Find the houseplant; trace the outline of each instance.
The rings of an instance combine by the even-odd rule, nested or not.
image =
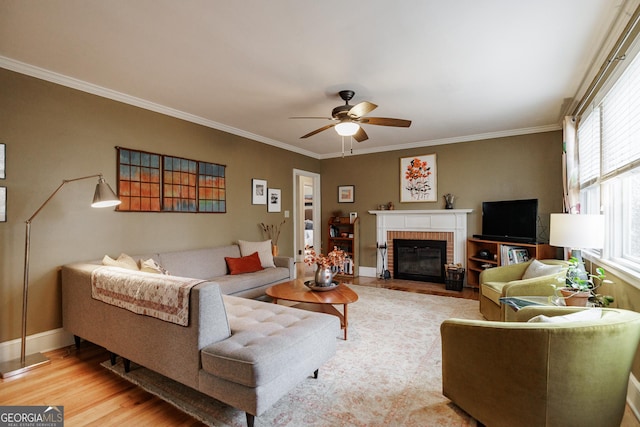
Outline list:
[[[558,278],[558,281],[564,282],[565,286],[560,289],[565,301],[566,305],[581,306],[585,306],[589,302],[596,306],[605,307],[609,305],[615,299],[611,296],[597,293],[597,289],[605,283],[614,283],[606,279],[604,268],[598,267],[595,270],[596,274],[587,273],[584,269],[584,263],[578,259],[573,257],[568,260],[569,264],[567,271],[566,278]]]
[[[311,248],[306,256],[304,260],[305,264],[311,266],[316,263],[317,269],[315,273],[314,279],[316,287],[329,287],[333,286],[333,276],[342,269],[346,256],[344,251],[334,246],[333,250],[326,255],[318,254]]]

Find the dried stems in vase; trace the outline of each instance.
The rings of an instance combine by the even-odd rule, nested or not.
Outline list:
[[[276,246],[280,233],[282,225],[285,224],[286,220],[283,220],[279,225],[271,224],[267,224],[261,223],[259,224],[263,232],[270,241],[271,239],[272,245]]]

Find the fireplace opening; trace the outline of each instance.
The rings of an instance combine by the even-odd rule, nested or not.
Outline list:
[[[394,278],[401,279],[441,283],[445,283],[445,277],[444,264],[446,264],[446,258],[447,242],[442,240],[423,240],[393,239],[393,264]]]

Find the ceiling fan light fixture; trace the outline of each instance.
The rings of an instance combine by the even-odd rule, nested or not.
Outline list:
[[[355,135],[358,131],[360,127],[357,123],[351,122],[341,122],[341,123],[336,124],[335,129],[338,134],[342,136],[351,136]]]

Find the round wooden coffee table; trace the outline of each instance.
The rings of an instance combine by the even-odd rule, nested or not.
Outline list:
[[[298,302],[294,307],[312,311],[321,312],[337,316],[340,319],[341,327],[344,331],[344,340],[347,340],[348,316],[348,304],[358,301],[358,295],[351,289],[344,284],[340,284],[334,289],[327,291],[312,291],[305,285],[303,280],[297,279],[292,281],[286,282],[269,287],[265,293],[272,298],[274,303],[283,300]],[[343,305],[343,313],[339,312],[333,305]]]

